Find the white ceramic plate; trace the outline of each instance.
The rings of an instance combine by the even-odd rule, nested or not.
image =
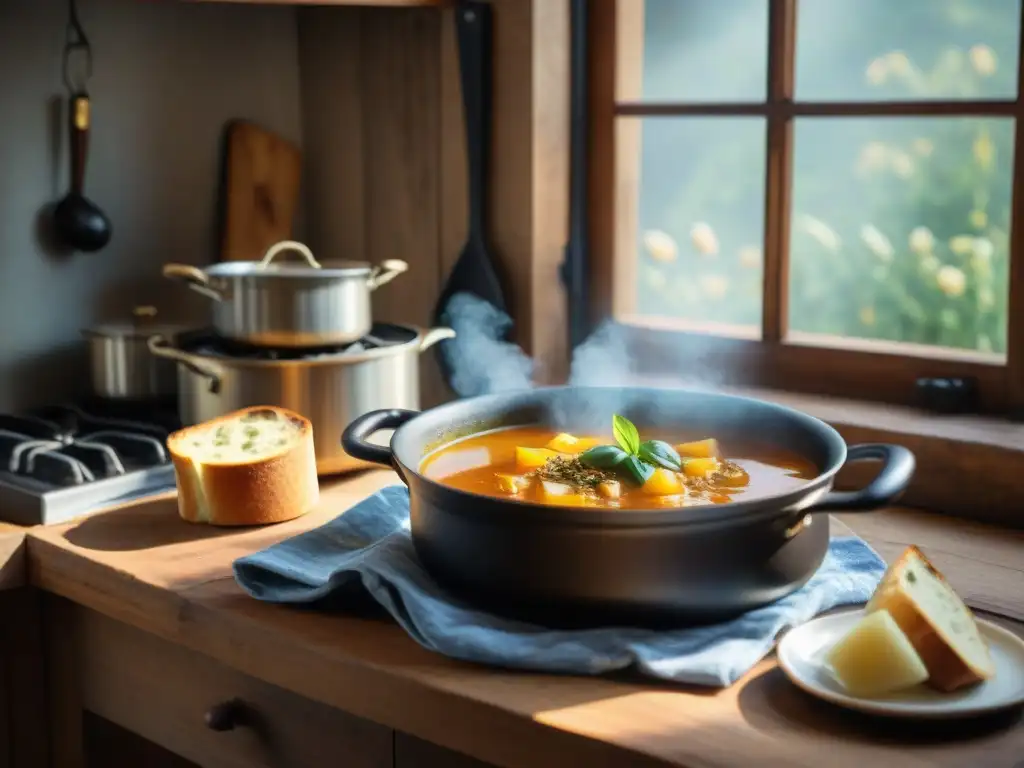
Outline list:
[[[991,680],[951,693],[942,693],[923,685],[877,698],[861,698],[850,695],[838,680],[833,677],[824,660],[829,649],[863,617],[863,611],[857,610],[817,618],[789,631],[778,645],[777,654],[779,665],[792,682],[807,692],[835,704],[875,715],[914,718],[946,718],[969,717],[997,711],[1024,703],[1024,641],[1009,631],[990,622],[978,619],[980,630],[989,645],[997,672]]]

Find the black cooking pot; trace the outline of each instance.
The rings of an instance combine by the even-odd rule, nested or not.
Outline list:
[[[847,445],[834,429],[816,418],[773,403],[729,395],[668,389],[556,387],[465,399],[424,412],[379,409],[351,422],[342,435],[343,449],[356,458],[394,467],[410,489],[412,538],[420,561],[440,584],[485,609],[547,625],[703,623],[722,620],[780,599],[803,585],[821,565],[829,543],[829,511],[861,511],[883,507],[899,497],[912,477],[915,461],[909,450],[897,445]],[[773,445],[811,460],[819,475],[792,491],[758,496],[755,489],[730,504],[643,510],[622,510],[549,506],[510,498],[494,498],[448,487],[419,473],[420,461],[434,449],[462,437],[505,426],[546,425],[554,431],[606,433],[613,413],[623,414],[643,430],[709,435],[729,443]],[[832,492],[833,478],[846,461],[881,460],[881,471],[868,486],[856,492]],[[375,431],[397,427],[388,449],[366,441]]]

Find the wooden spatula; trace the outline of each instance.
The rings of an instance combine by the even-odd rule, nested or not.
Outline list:
[[[223,233],[221,247],[221,260],[259,260],[270,246],[279,241],[292,239],[294,219],[299,197],[302,156],[298,147],[279,136],[250,122],[238,120],[227,126],[224,187]]]

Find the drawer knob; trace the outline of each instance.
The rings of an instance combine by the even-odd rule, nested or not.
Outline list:
[[[239,698],[233,698],[214,705],[205,713],[204,720],[207,727],[214,731],[221,732],[233,730],[234,728],[245,724],[245,705]]]

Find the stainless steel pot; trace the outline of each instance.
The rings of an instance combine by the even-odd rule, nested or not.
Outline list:
[[[156,323],[156,308],[144,306],[134,308],[132,321],[106,324],[84,329],[82,333],[88,341],[92,390],[99,397],[123,400],[148,400],[174,396],[177,391],[177,373],[174,364],[151,354],[147,342],[150,337],[173,335],[182,331],[183,327]]]
[[[372,326],[371,293],[409,268],[403,260],[387,260],[375,268],[364,262],[348,261],[318,262],[307,246],[293,241],[283,241],[272,246],[260,262],[223,262],[203,269],[185,264],[166,264],[162,270],[165,277],[184,281],[195,291],[213,300],[212,323],[219,334],[228,339],[264,346],[287,347],[308,347],[347,344],[364,336]],[[298,252],[305,260],[306,264],[274,263],[276,256],[288,251]]]
[[[350,457],[340,445],[339,436],[347,424],[362,414],[381,408],[417,408],[419,401],[419,354],[438,342],[455,336],[454,331],[444,327],[425,331],[409,326],[387,326],[400,336],[397,343],[356,353],[318,355],[301,359],[277,360],[222,356],[199,347],[194,350],[176,347],[163,337],[150,339],[149,348],[153,355],[178,364],[179,415],[185,425],[197,424],[243,407],[275,404],[304,415],[312,422],[318,471],[322,474],[331,474],[366,466],[365,462]]]

